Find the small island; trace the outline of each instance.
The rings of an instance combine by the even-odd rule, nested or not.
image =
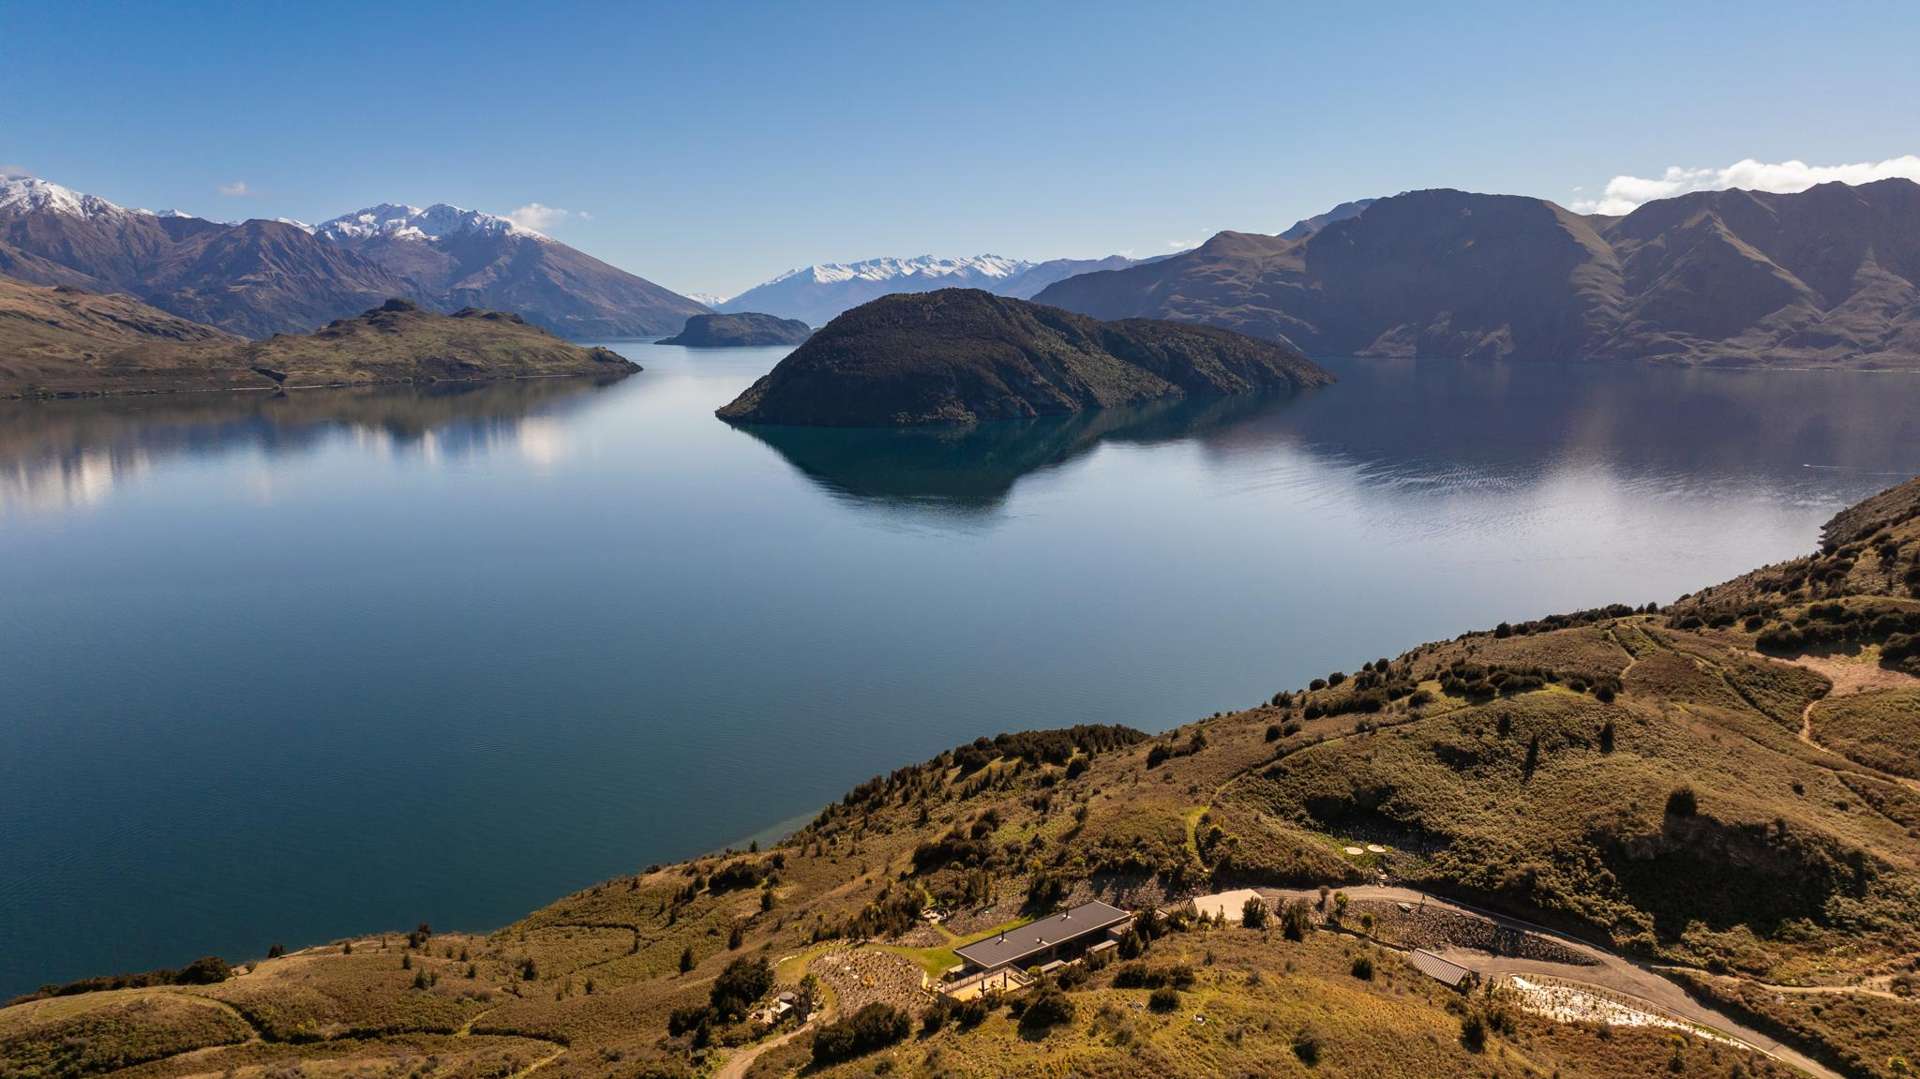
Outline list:
[[[1142,318],[1104,322],[1056,308],[967,288],[886,296],[840,315],[717,414],[730,423],[857,427],[958,424],[1031,418],[1173,399],[1298,390],[1329,384],[1334,377],[1291,347],[1215,328]]]
[[[805,322],[755,312],[697,315],[689,318],[680,334],[660,340],[656,344],[701,348],[742,347],[795,345],[805,342],[813,332]]]
[[[396,298],[353,318],[337,320],[309,334],[280,334],[254,342],[154,309],[125,296],[93,293],[65,286],[48,288],[0,278],[0,398],[39,398],[239,390],[283,390],[308,387],[586,376],[624,376],[640,366],[610,350],[569,344],[513,314],[469,308],[450,315],[427,312]]]

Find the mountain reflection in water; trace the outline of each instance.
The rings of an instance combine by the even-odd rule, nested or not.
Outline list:
[[[595,390],[611,383],[585,379],[539,379],[480,383],[442,383],[429,386],[304,390],[289,394],[207,393],[48,401],[0,401],[0,509],[47,509],[92,503],[106,496],[117,485],[172,457],[222,455],[254,451],[276,458],[311,452],[339,437],[370,441],[391,454],[453,459],[511,447],[531,458],[551,460],[564,436],[554,422],[585,403]]]
[[[1287,446],[1328,463],[1353,462],[1363,483],[1446,490],[1456,485],[1525,485],[1582,463],[1606,468],[1629,484],[1666,490],[1764,475],[1776,483],[1805,468],[1885,475],[1889,484],[1920,469],[1920,380],[1912,376],[1808,371],[1740,372],[1637,366],[1368,360],[1331,362],[1342,382],[1301,396],[1248,396],[971,426],[852,429],[764,426],[742,428],[835,498],[884,510],[982,517],[1000,508],[1021,477],[1075,461],[1103,443],[1149,445],[1186,441],[1219,465],[1240,461],[1256,471]]]
[[[1294,397],[1252,395],[1208,400],[1164,402],[1145,407],[1096,410],[1065,416],[961,426],[936,425],[898,428],[839,428],[753,425],[739,428],[778,451],[791,465],[833,495],[858,503],[968,515],[998,510],[1020,477],[1074,460],[1104,442],[1149,445],[1176,441],[1224,429],[1266,412],[1287,407]]]

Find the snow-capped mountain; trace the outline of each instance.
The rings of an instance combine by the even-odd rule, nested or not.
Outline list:
[[[474,305],[510,311],[557,333],[577,337],[650,336],[680,330],[688,317],[708,308],[499,216],[438,203],[424,209],[395,203],[370,207],[315,226],[289,219],[220,223],[172,210],[157,213],[132,209],[36,177],[0,174],[0,274],[34,283],[130,294],[168,312],[251,337],[306,331],[398,296],[444,312]]]
[[[437,241],[472,232],[490,235],[518,235],[545,241],[550,240],[545,235],[500,216],[441,203],[423,209],[408,205],[387,203],[357,211],[325,222],[315,228],[315,234],[333,241],[363,240],[379,236],[426,241]]]
[[[55,183],[30,176],[0,175],[0,213],[19,214],[43,212],[78,218],[109,218],[135,213],[97,196],[80,193]]]
[[[882,257],[851,263],[817,264],[790,270],[717,306],[723,312],[761,312],[823,326],[842,312],[888,294],[931,291],[942,288],[974,288],[1025,299],[1053,282],[1080,272],[1129,266],[1133,261],[1119,256],[1098,260],[1052,260],[1040,263],[993,255],[949,258],[926,255],[912,258]]]
[[[794,278],[803,278],[815,283],[838,283],[852,281],[886,282],[911,277],[980,280],[1011,278],[1034,265],[1026,261],[986,255],[963,258],[941,258],[925,255],[913,258],[877,258],[849,264],[817,264],[790,271],[773,279],[767,284],[774,284]],[[942,287],[952,287],[950,282],[943,282]]]
[[[408,295],[410,286],[382,268],[287,225],[264,221],[223,224],[172,211],[159,214],[132,209],[39,178],[0,176],[0,274],[33,283],[129,294],[172,314],[252,337],[311,329],[337,317],[364,310],[391,297]]]
[[[692,315],[707,313],[707,306],[610,265],[501,216],[439,203],[423,209],[406,204],[383,203],[323,222],[313,230],[320,241],[355,253],[406,280],[427,304],[449,310],[472,306],[512,311],[553,332],[576,338],[642,337],[678,331]]]

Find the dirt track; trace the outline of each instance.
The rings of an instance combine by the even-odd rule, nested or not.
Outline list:
[[[1660,1012],[1728,1035],[1775,1059],[1821,1079],[1843,1079],[1838,1073],[1772,1038],[1694,1000],[1683,989],[1648,966],[1542,926],[1405,888],[1386,886],[1358,886],[1342,889],[1350,898],[1440,907],[1455,913],[1487,919],[1500,925],[1546,937],[1593,961],[1588,965],[1493,955],[1477,950],[1453,947],[1438,949],[1437,953],[1489,980],[1514,973],[1552,976],[1564,982],[1595,987],[1637,999]],[[1260,889],[1268,898],[1318,900],[1318,891],[1274,889]]]

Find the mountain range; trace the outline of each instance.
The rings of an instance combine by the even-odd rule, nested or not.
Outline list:
[[[721,313],[762,312],[821,326],[844,312],[887,294],[924,292],[945,288],[972,288],[1018,299],[1029,299],[1056,282],[1083,273],[1127,268],[1139,262],[1121,255],[1097,259],[1058,259],[1036,262],[986,255],[950,259],[926,255],[910,258],[877,258],[851,263],[816,264],[789,271],[715,306]]]
[[[1147,265],[1086,274],[1049,286],[1036,299],[1100,318],[1159,317],[1217,325],[1296,345],[1310,354],[1488,358],[1647,359],[1687,363],[1920,367],[1920,184],[1896,178],[1858,186],[1830,182],[1793,195],[1731,190],[1694,193],[1647,203],[1625,216],[1582,215],[1538,198],[1433,189],[1352,203],[1274,236],[1224,231],[1197,249]]]
[[[37,284],[126,293],[161,310],[251,338],[306,331],[398,296],[444,313],[475,305],[510,310],[552,332],[575,337],[645,336],[676,330],[707,307],[503,218],[441,204],[424,209],[383,203],[312,227],[288,220],[220,223],[179,213],[130,209],[35,177],[0,177],[0,274]]]

